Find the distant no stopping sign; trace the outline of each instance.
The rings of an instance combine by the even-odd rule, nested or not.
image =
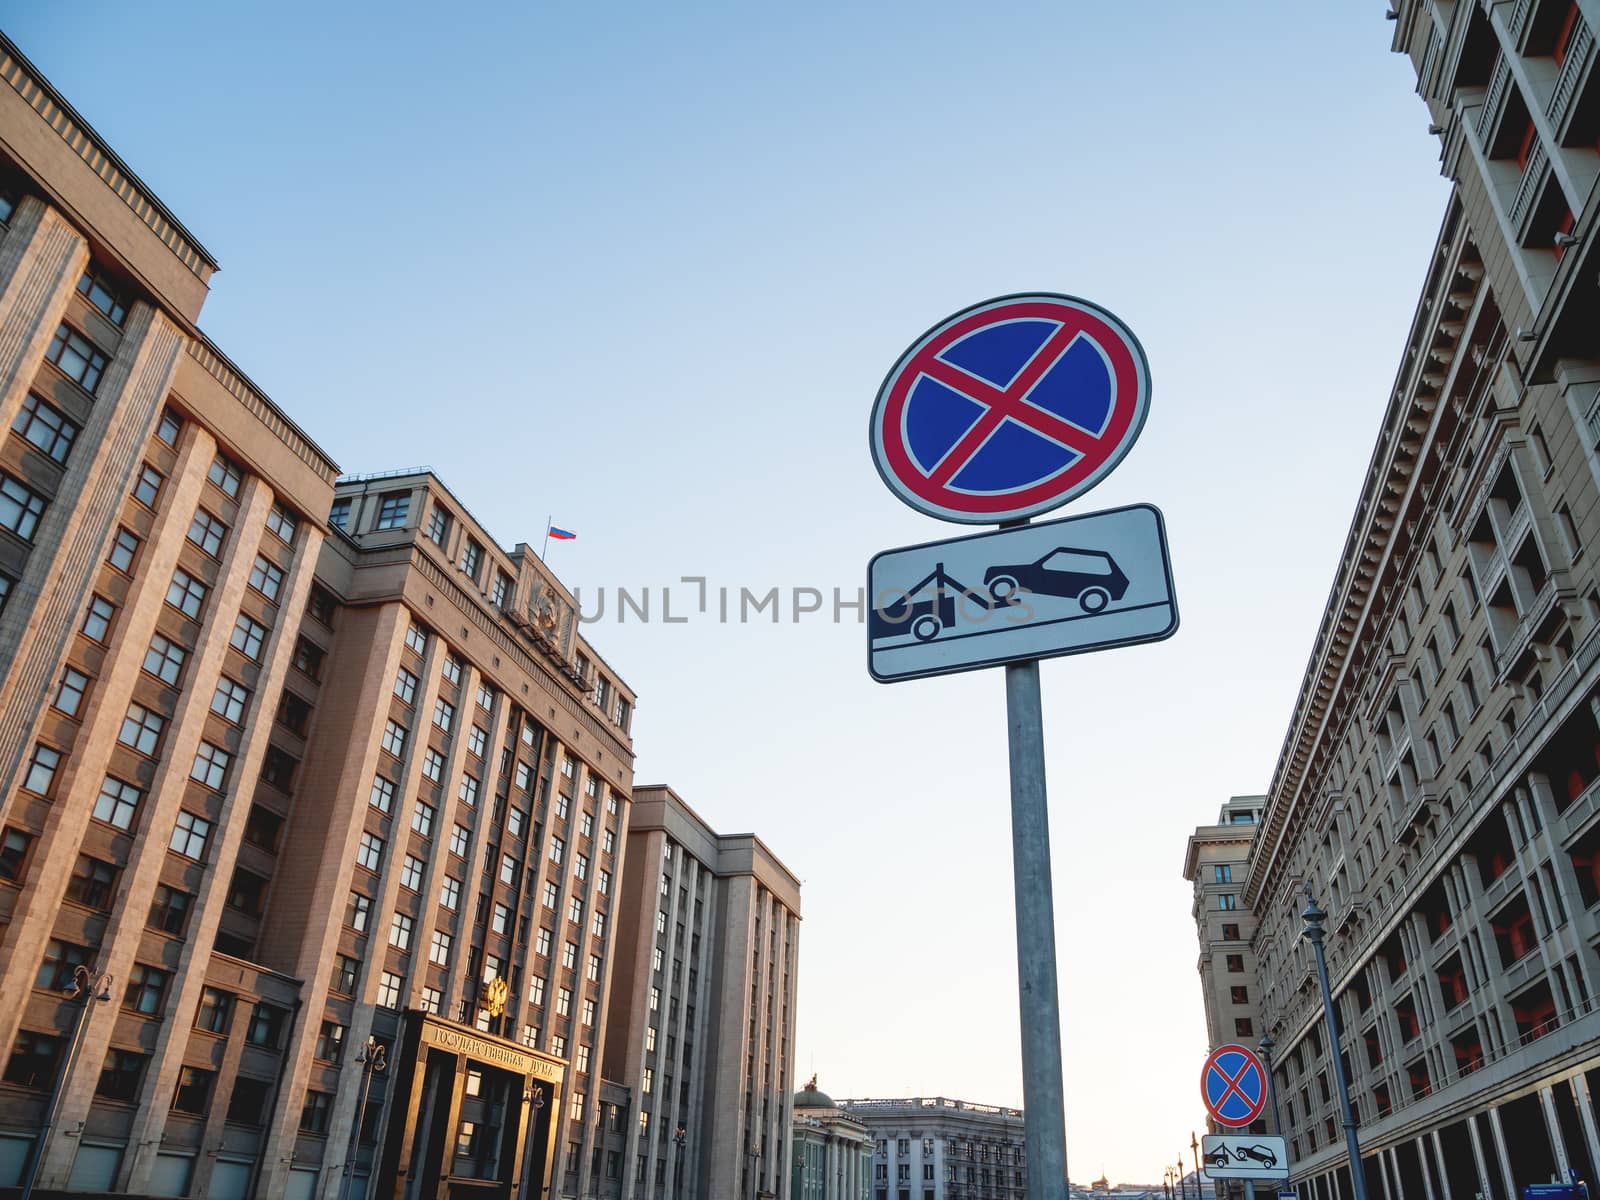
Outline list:
[[[1247,1047],[1231,1043],[1214,1049],[1206,1060],[1201,1077],[1201,1090],[1208,1112],[1218,1124],[1233,1128],[1248,1126],[1261,1116],[1267,1101],[1266,1070],[1260,1058]]]
[[[1143,428],[1149,401],[1149,370],[1142,347],[1127,326],[1108,311],[1088,301],[1064,295],[1038,293],[1000,297],[958,312],[929,330],[902,355],[881,386],[871,415],[870,442],[875,465],[888,487],[908,505],[933,517],[963,523],[999,523],[1041,514],[1092,488],[1121,461]]]

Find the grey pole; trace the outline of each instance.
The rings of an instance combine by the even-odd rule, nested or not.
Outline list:
[[[1329,983],[1324,948],[1326,912],[1317,905],[1308,883],[1305,890],[1307,905],[1302,914],[1305,925],[1303,934],[1312,944],[1323,1003],[1325,1020],[1345,1135],[1354,1200],[1369,1200],[1361,1161],[1359,1145],[1341,1053],[1334,1006]]]
[[[1058,1200],[1066,1194],[1067,1177],[1061,1040],[1039,668],[1037,660],[1006,664],[1006,685],[1024,1105],[1028,1200]]]
[[[1273,1073],[1272,1051],[1277,1044],[1269,1033],[1265,1033],[1259,1043],[1258,1050],[1266,1069],[1268,1090],[1273,1113],[1273,1133],[1283,1136],[1283,1132]]]
[[[108,972],[96,976],[87,965],[79,964],[73,969],[73,987],[64,993],[68,999],[83,995],[83,1002],[77,1014],[66,1057],[59,1071],[31,1158],[20,1195],[22,1200],[30,1200],[33,1194],[65,1088],[74,1068],[92,1007],[98,1001],[109,1001],[112,977]]]

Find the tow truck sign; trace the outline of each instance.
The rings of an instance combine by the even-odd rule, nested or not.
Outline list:
[[[1162,640],[1177,630],[1178,616],[1161,513],[1151,505],[1135,505],[1081,516],[883,551],[868,566],[868,667],[873,679],[889,682],[976,669],[1014,661],[1043,658]]]
[[[1204,1177],[1209,1181],[1240,1179],[1247,1180],[1285,1180],[1290,1175],[1284,1137],[1273,1135],[1254,1135],[1246,1133],[1206,1134],[1203,1139],[1201,1159]]]

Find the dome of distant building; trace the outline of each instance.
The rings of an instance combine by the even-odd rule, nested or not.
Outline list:
[[[795,1108],[807,1107],[814,1108],[822,1107],[831,1108],[836,1107],[834,1101],[827,1095],[819,1090],[817,1086],[817,1076],[814,1074],[802,1090],[795,1094],[794,1103]]]

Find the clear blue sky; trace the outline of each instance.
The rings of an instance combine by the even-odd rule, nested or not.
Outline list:
[[[1149,424],[1126,463],[1073,511],[1146,500],[1166,511],[1184,626],[1171,643],[1046,664],[1044,672],[1073,1175],[1155,1181],[1201,1123],[1197,1076],[1206,1050],[1188,886],[1179,879],[1185,836],[1229,795],[1267,787],[1448,193],[1407,62],[1389,53],[1384,4],[952,2],[504,6],[7,3],[5,29],[223,263],[201,324],[349,472],[431,463],[504,544],[539,539],[547,514],[580,536],[551,554],[571,586],[653,590],[656,621],[590,626],[590,637],[642,695],[635,729],[640,780],[670,782],[720,830],[756,829],[805,882],[796,1081],[816,1070],[831,1095],[937,1094],[1020,1104],[1002,688],[999,672],[883,688],[866,677],[863,628],[813,617],[777,625],[661,624],[658,589],[695,574],[715,587],[856,589],[875,550],[955,532],[901,506],[881,485],[866,456],[866,418],[881,375],[910,340],[945,313],[1000,292],[1055,289],[1096,299],[1126,319],[1147,347],[1154,384]]]

